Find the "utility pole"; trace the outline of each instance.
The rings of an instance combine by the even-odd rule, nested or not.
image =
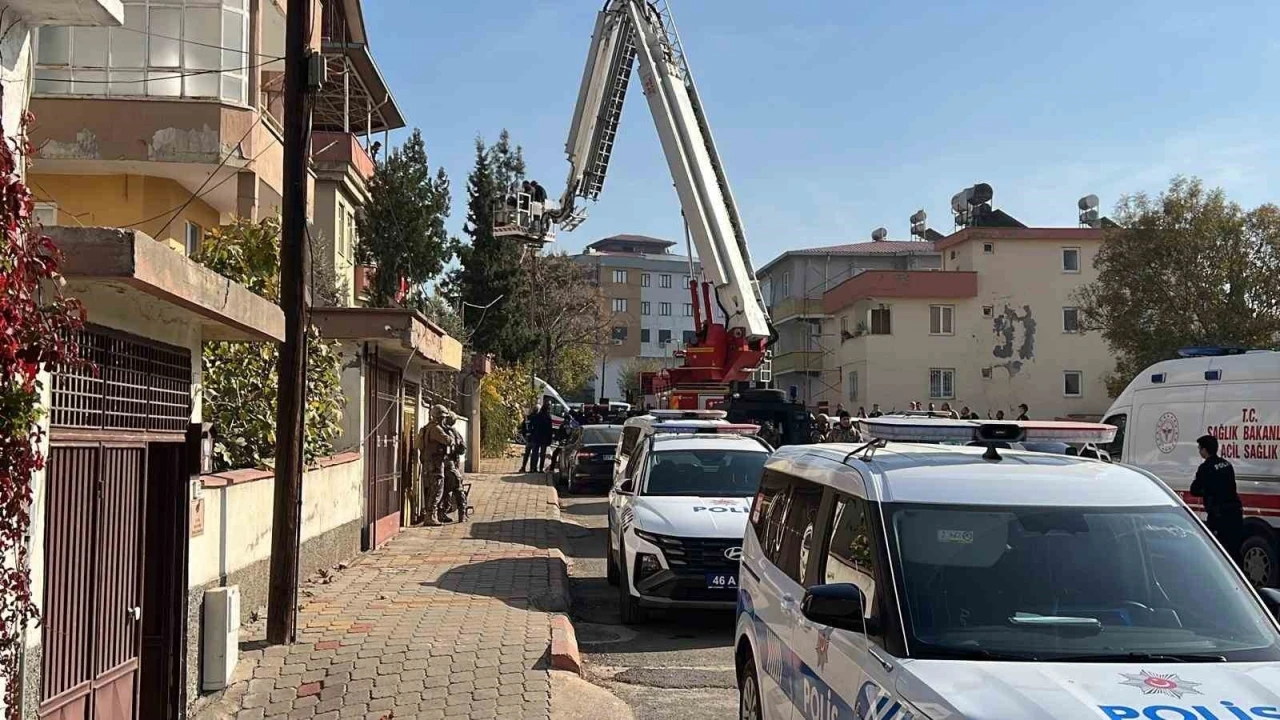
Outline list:
[[[306,348],[305,304],[307,295],[305,266],[308,142],[311,117],[309,106],[309,36],[313,0],[288,0],[286,16],[284,95],[283,177],[280,304],[285,316],[285,338],[279,354],[276,426],[277,430],[272,540],[269,583],[267,637],[271,644],[293,643],[296,635],[296,617],[301,486]]]

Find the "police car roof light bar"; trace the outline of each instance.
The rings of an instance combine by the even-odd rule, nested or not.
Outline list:
[[[722,420],[727,417],[727,412],[722,410],[698,410],[690,409],[688,410],[650,410],[649,414],[655,418],[662,420],[673,419]]]
[[[760,425],[751,424],[719,423],[718,424],[684,423],[668,421],[656,424],[653,431],[657,434],[716,434],[739,435],[754,435],[758,433]]]
[[[857,421],[864,434],[884,441],[938,443],[963,443],[976,442],[988,445],[985,459],[998,460],[997,444],[1017,442],[1044,442],[1053,441],[1082,444],[1107,444],[1114,440],[1117,430],[1114,426],[1097,423],[1053,421],[992,422],[915,417],[886,417]]]

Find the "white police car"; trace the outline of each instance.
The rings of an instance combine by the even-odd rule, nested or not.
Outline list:
[[[1052,718],[1101,718],[1105,720],[1280,720],[1280,592],[1256,593],[1192,512],[1154,476],[1135,468],[1062,455],[907,442],[1020,441],[1109,442],[1115,431],[1109,426],[1079,423],[996,423],[908,418],[880,418],[859,423],[873,443],[783,447],[766,464],[743,543],[735,649],[742,718],[849,720],[1034,720]]]
[[[734,609],[737,600],[738,562],[751,499],[755,496],[762,467],[772,448],[754,435],[758,426],[718,422],[670,420],[655,424],[636,445],[609,496],[609,542],[607,561],[609,582],[618,585],[622,622],[641,622],[646,607],[693,607]]]

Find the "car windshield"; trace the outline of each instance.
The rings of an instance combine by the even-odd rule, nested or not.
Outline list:
[[[1280,660],[1280,637],[1259,604],[1189,513],[1173,507],[1100,509],[886,504],[889,545],[899,571],[912,657],[1058,661],[1132,661],[1149,658],[1175,661]]]
[[[763,465],[769,456],[767,452],[717,449],[677,450],[656,451],[651,458],[651,468],[641,494],[653,496],[746,497],[753,497],[758,488]]]
[[[621,426],[587,426],[582,429],[582,445],[600,445],[607,444],[612,445],[616,444],[621,434]]]

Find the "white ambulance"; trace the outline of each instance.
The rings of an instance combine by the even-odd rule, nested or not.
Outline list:
[[[898,417],[859,421],[871,443],[784,446],[766,462],[743,541],[734,647],[742,720],[1280,720],[1280,590],[1255,590],[1186,505],[1155,476],[1138,468],[1064,455],[998,449],[1005,443],[1027,441],[1108,442],[1113,428],[1093,423],[1002,423]],[[987,448],[946,445],[976,440]]]
[[[1240,352],[1197,348],[1197,355],[1154,364],[1136,377],[1114,402],[1102,421],[1120,429],[1109,449],[1114,460],[1140,467],[1157,475],[1195,509],[1201,509],[1200,500],[1187,494],[1200,461],[1195,440],[1206,433],[1219,439],[1220,455],[1232,463],[1246,518],[1246,537],[1241,548],[1243,569],[1253,583],[1273,587],[1280,586],[1280,352],[1262,351]]]

